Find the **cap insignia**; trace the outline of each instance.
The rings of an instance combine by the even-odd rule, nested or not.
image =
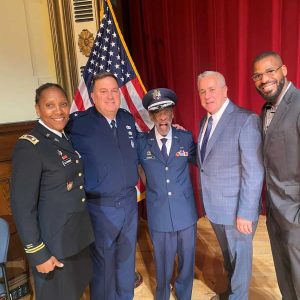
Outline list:
[[[160,100],[161,96],[161,92],[160,91],[156,89],[157,90],[154,90],[152,95],[154,100]]]

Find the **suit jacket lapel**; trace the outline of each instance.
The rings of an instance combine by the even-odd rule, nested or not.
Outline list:
[[[264,148],[266,148],[270,139],[274,133],[274,131],[278,126],[283,118],[284,118],[288,110],[289,106],[290,103],[294,100],[293,93],[295,89],[294,85],[292,83],[291,85],[284,96],[279,105],[271,122],[266,132],[264,142]],[[266,111],[265,109],[264,116],[265,118]]]
[[[226,128],[226,124],[230,119],[230,115],[234,110],[236,106],[230,101],[229,102],[229,103],[222,115],[216,127],[209,140],[207,144],[205,155],[204,162],[205,163],[206,158],[209,154],[216,141],[218,140],[218,138],[225,129]]]

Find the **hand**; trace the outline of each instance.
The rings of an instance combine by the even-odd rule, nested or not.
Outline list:
[[[240,217],[237,217],[236,224],[238,231],[244,234],[251,234],[252,232],[252,221],[247,220]]]
[[[48,273],[54,270],[55,266],[56,267],[62,268],[64,266],[63,263],[59,262],[54,256],[51,256],[50,259],[43,263],[36,266],[38,272],[43,273]]]
[[[186,129],[180,125],[178,124],[172,124],[173,127],[177,129],[186,131]]]

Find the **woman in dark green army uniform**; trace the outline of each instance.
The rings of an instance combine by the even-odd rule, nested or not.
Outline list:
[[[33,274],[35,283],[36,299],[40,300],[79,300],[91,277],[92,271],[89,250],[89,245],[93,242],[94,238],[88,212],[86,210],[83,173],[80,155],[73,148],[64,133],[64,128],[69,118],[69,105],[65,91],[57,84],[48,83],[43,85],[36,90],[36,103],[35,107],[37,114],[40,118],[31,132],[20,137],[15,147],[13,155],[13,165],[11,205],[18,232],[22,241],[30,264],[33,268]]]

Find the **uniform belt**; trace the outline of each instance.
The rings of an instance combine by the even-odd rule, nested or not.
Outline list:
[[[116,207],[122,207],[127,205],[132,202],[136,202],[136,190],[130,192],[125,196],[108,197],[94,198],[95,197],[91,198],[89,197],[89,193],[87,193],[87,202],[90,203],[96,204],[101,206]]]

